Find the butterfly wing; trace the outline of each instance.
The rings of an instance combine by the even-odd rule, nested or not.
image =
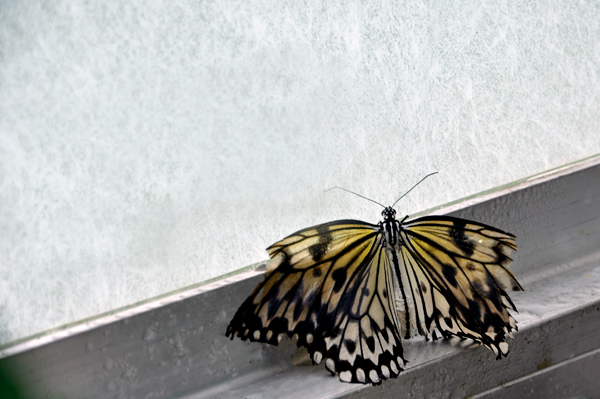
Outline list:
[[[339,372],[341,381],[379,384],[384,379],[397,376],[405,362],[403,355],[399,330],[399,323],[394,303],[396,292],[393,270],[387,252],[381,244],[381,235],[373,245],[374,255],[366,266],[357,271],[351,278],[342,296],[335,313],[327,313],[322,322],[319,336],[324,338],[322,342],[316,341],[313,350],[320,352],[324,350],[327,358],[326,367],[332,372]]]
[[[398,320],[394,306],[395,286],[393,273],[388,256],[382,244],[382,236],[379,226],[351,220],[342,220],[301,230],[266,249],[272,259],[264,279],[238,310],[227,329],[226,335],[276,345],[284,334],[298,337],[298,346],[306,346],[316,364],[325,359],[326,368],[334,373],[338,373],[342,381],[379,383],[383,379],[397,376],[403,363]]]
[[[402,242],[398,249],[402,289],[407,315],[401,329],[405,337],[409,337],[415,331],[427,337],[435,326],[445,336],[453,335],[463,338],[470,338],[483,344],[494,352],[499,358],[508,354],[507,335],[512,337],[512,329],[517,330],[514,318],[508,313],[508,309],[517,310],[505,290],[523,291],[522,287],[508,268],[512,260],[509,255],[516,249],[515,236],[489,226],[461,219],[441,216],[431,216],[413,220],[402,225],[400,234]]]

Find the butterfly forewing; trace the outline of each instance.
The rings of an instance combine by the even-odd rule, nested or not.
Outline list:
[[[271,258],[275,258],[278,254],[283,254],[295,270],[314,267],[315,264],[321,264],[324,260],[331,259],[345,252],[358,242],[370,239],[377,233],[378,226],[354,220],[341,220],[304,229],[297,232],[270,246],[267,250]],[[278,266],[276,261],[269,270]]]

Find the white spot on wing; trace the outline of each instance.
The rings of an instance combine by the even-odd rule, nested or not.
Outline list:
[[[390,373],[389,369],[386,365],[382,365],[381,368],[381,372],[384,377],[389,378],[390,378]]]
[[[356,376],[358,381],[362,383],[366,382],[365,375],[364,371],[360,368],[359,368],[357,369],[356,370]]]
[[[322,360],[322,356],[321,352],[317,351],[313,353],[313,359],[318,365]]]
[[[334,373],[335,373],[335,361],[334,363],[333,359],[328,358],[326,361],[326,368],[330,371]]]
[[[341,373],[340,374],[339,376],[341,381],[346,382],[351,382],[352,380],[352,373],[349,371],[345,371]]]
[[[371,381],[376,383],[380,381],[380,378],[376,370],[371,370],[369,374]]]

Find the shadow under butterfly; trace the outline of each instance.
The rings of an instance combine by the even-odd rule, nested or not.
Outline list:
[[[324,360],[326,368],[333,374],[338,373],[340,381],[379,384],[382,380],[398,376],[405,362],[401,341],[417,334],[429,339],[436,338],[436,329],[444,337],[469,338],[484,345],[495,353],[498,359],[508,354],[507,338],[517,328],[515,319],[509,314],[508,309],[517,311],[506,290],[523,291],[522,287],[508,268],[512,251],[517,249],[514,235],[484,224],[447,216],[428,216],[406,221],[408,217],[396,221],[393,206],[433,172],[426,176],[389,207],[350,191],[343,189],[382,206],[383,221],[373,224],[355,220],[339,220],[299,230],[266,249],[271,259],[262,281],[240,307],[227,328],[226,336],[278,345],[283,335],[298,337],[297,345],[306,347],[313,361],[318,364]]]

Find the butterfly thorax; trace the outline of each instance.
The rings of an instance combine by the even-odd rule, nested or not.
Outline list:
[[[384,219],[383,221],[379,223],[385,241],[385,245],[391,248],[397,245],[400,238],[399,233],[401,229],[401,222],[397,221],[395,218],[396,211],[391,207],[387,207],[382,211],[382,215]]]

